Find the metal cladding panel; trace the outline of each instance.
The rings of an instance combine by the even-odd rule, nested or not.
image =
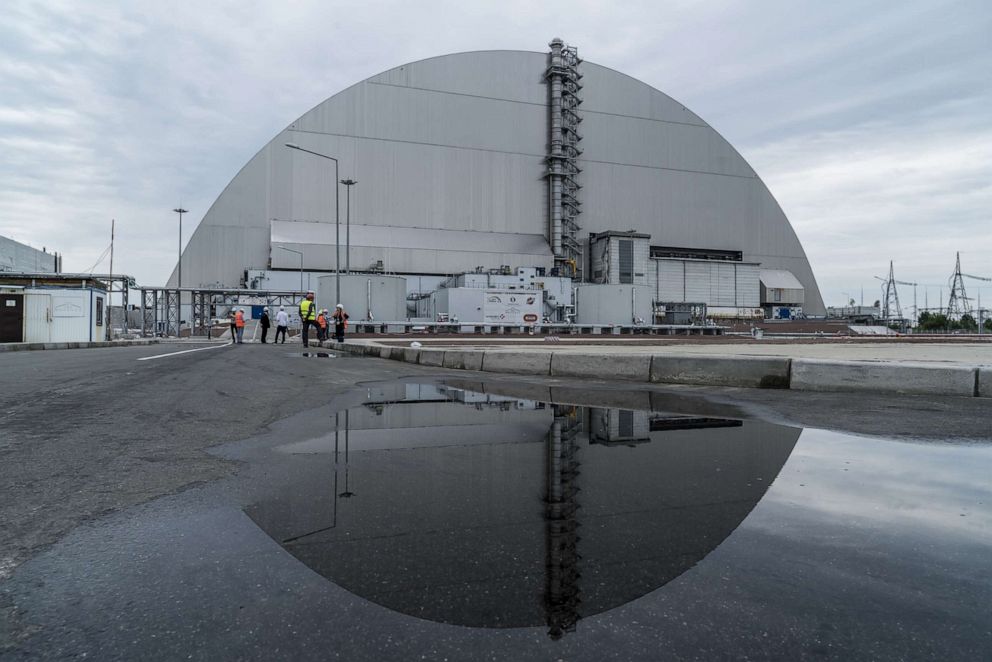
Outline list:
[[[587,162],[594,160],[605,163],[617,163],[639,167],[704,172],[754,178],[754,172],[716,132],[704,125],[660,122],[656,120],[585,112],[582,127],[584,156],[582,160]]]
[[[697,302],[708,303],[711,297],[710,266],[704,262],[698,262],[688,261],[684,263],[685,269],[685,300],[691,302]]]
[[[754,308],[760,306],[759,277],[759,267],[755,264],[735,264],[737,300],[735,304],[738,307],[743,307]]]
[[[342,222],[347,214],[343,201],[336,200],[333,162],[283,147],[287,141],[339,158],[339,176],[358,180],[351,192],[351,220],[357,224],[522,234],[546,235],[548,203],[546,175],[548,93],[543,77],[548,64],[546,53],[488,51],[443,56],[397,67],[349,88],[318,105],[284,130],[259,152],[232,181],[204,217],[185,252],[184,284],[238,284],[243,269],[264,266],[270,255],[268,228],[270,219],[333,222],[338,203]],[[775,200],[750,167],[720,135],[679,102],[641,82],[607,68],[583,62],[581,213],[581,233],[633,228],[651,235],[654,243],[740,250],[745,260],[794,273],[803,284],[809,313],[824,313],[813,274],[798,239]],[[397,253],[387,247],[385,255],[409,272],[442,273],[478,266],[432,251]],[[517,253],[490,251],[488,267],[527,264]],[[376,259],[372,249],[352,260]]]
[[[368,79],[369,83],[395,85],[467,95],[504,99],[541,106],[542,112],[546,111],[547,90],[544,84],[544,73],[547,67],[547,53],[509,50],[491,50],[470,52],[439,56],[406,64],[387,71]]]
[[[658,289],[657,300],[664,302],[681,302],[686,301],[685,294],[685,284],[686,280],[685,267],[685,262],[676,260],[656,260],[656,267],[658,278]]]
[[[707,303],[708,305],[724,307],[732,307],[736,305],[736,282],[734,265],[722,263],[714,263],[711,267],[711,298]]]

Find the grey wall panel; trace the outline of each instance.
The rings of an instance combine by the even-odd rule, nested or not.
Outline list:
[[[45,252],[5,237],[0,236],[0,271],[13,271],[31,273],[53,273],[55,269],[55,257],[53,253]]]
[[[758,307],[760,303],[759,278],[759,268],[757,265],[745,264],[739,264],[735,266],[735,272],[737,299],[735,305],[739,307]]]
[[[707,303],[712,306],[731,307],[736,306],[736,281],[734,265],[719,263],[714,263],[711,267],[711,298]]]
[[[584,160],[696,172],[709,172],[753,178],[754,173],[725,140],[707,126],[665,123],[645,119],[595,113],[586,113],[582,124]]]
[[[370,78],[369,82],[444,91],[453,93],[514,100],[520,102],[541,105],[547,104],[548,95],[544,82],[544,73],[548,65],[546,53],[540,52],[496,50],[492,51],[476,51],[435,57],[403,65]]]
[[[673,260],[656,260],[658,276],[658,300],[664,302],[678,302],[685,301],[685,262]]]

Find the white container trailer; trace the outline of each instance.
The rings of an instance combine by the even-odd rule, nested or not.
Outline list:
[[[604,285],[588,284],[577,287],[576,324],[619,324],[626,325],[643,323],[651,324],[653,320],[652,298],[654,293],[650,287],[631,285]]]
[[[101,341],[106,339],[105,313],[106,291],[98,288],[25,288],[22,292],[24,299],[24,342],[78,342]]]
[[[441,288],[432,295],[434,318],[445,317],[450,321],[474,324],[506,324],[525,325],[537,323],[542,317],[544,291],[536,290],[484,289],[472,287],[461,288]]]
[[[340,301],[337,300],[336,275],[319,276],[315,294],[318,307],[327,309],[332,313],[337,303],[342,303],[352,321],[405,321],[407,317],[406,294],[407,288],[406,279],[400,276],[377,274],[340,274]]]

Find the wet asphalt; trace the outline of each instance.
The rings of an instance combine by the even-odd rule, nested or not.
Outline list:
[[[245,514],[262,482],[293,480],[292,466],[270,453],[272,446],[325,434],[332,414],[367,397],[363,385],[380,382],[445,380],[521,397],[542,396],[580,404],[690,411],[907,441],[919,447],[988,446],[991,404],[977,399],[856,396],[738,389],[660,387],[642,390],[619,384],[488,376],[357,357],[302,357],[300,345],[245,344],[144,361],[138,359],[187,348],[166,346],[0,354],[0,626],[0,659],[660,659],[712,659],[745,653],[753,659],[933,659],[943,638],[960,654],[992,652],[992,640],[958,635],[981,631],[980,613],[969,616],[973,599],[992,596],[992,589],[963,575],[956,577],[958,632],[948,623],[935,630],[925,608],[910,609],[887,628],[874,627],[864,612],[904,604],[899,585],[925,603],[928,589],[925,568],[933,558],[904,543],[905,557],[882,564],[869,545],[858,551],[892,583],[891,601],[827,615],[804,608],[829,592],[856,604],[861,578],[839,570],[831,532],[838,522],[797,520],[787,536],[780,533],[791,515],[781,503],[759,510],[703,563],[656,594],[584,621],[580,635],[552,642],[541,628],[493,629],[459,627],[411,617],[377,606],[329,581],[292,557]],[[776,600],[795,577],[776,571],[776,559],[791,554],[807,563],[804,586]],[[983,548],[969,543],[945,551],[950,555],[979,559]],[[878,537],[912,534],[876,531]]]

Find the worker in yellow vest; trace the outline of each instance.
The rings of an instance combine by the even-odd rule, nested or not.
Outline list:
[[[316,328],[317,318],[317,311],[314,299],[314,291],[308,291],[305,298],[299,303],[299,311],[302,324],[302,342],[304,347],[309,347],[309,327],[313,324]]]

